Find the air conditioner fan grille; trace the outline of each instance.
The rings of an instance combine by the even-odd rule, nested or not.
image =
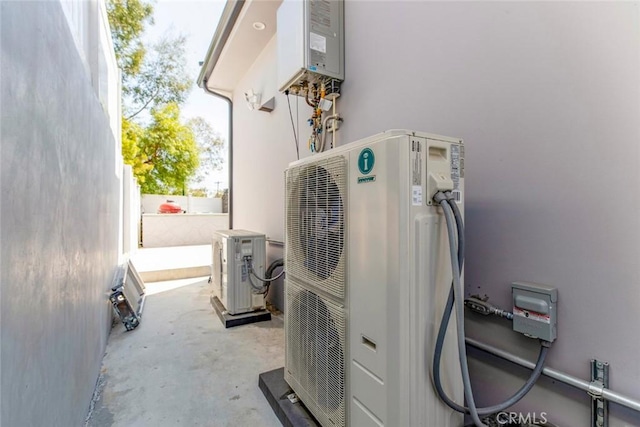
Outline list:
[[[312,164],[288,169],[286,176],[287,198],[286,214],[287,274],[301,282],[318,288],[339,299],[345,299],[345,278],[346,274],[345,259],[346,253],[345,238],[347,231],[345,214],[346,204],[346,160],[340,156],[318,161]]]
[[[286,360],[285,378],[322,425],[327,426],[345,426],[345,363],[346,317],[344,309],[327,299],[321,297],[316,294],[293,283],[287,278],[286,293]]]

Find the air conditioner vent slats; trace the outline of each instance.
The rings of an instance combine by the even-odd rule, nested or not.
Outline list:
[[[342,156],[338,156],[288,170],[286,176],[287,197],[286,206],[287,274],[300,282],[317,288],[339,299],[345,299],[346,265],[345,261],[346,253],[345,237],[347,232],[346,221],[346,161]]]
[[[346,207],[347,163],[344,157],[337,156],[286,170],[286,269],[286,346],[285,379],[323,426],[344,426],[346,422],[345,374],[346,364],[346,313],[344,307],[346,303],[346,242],[347,228]]]
[[[286,363],[285,378],[322,425],[345,426],[345,355],[346,333],[346,315],[344,309],[327,299],[321,297],[287,279],[286,296],[287,331],[286,338]]]

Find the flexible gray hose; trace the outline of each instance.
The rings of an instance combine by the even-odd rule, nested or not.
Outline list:
[[[545,361],[549,348],[541,344],[540,351],[534,369],[529,378],[521,388],[512,396],[503,402],[487,407],[477,408],[478,414],[482,416],[491,414],[502,411],[514,405],[522,399],[531,389],[535,384],[541,375],[544,368]],[[442,389],[440,379],[436,388],[441,398],[448,406],[457,411],[463,413],[469,413],[469,409],[454,402],[446,395]],[[436,343],[436,353],[441,355],[442,351],[442,343]]]
[[[434,354],[433,369],[434,384],[438,394],[443,401],[450,407],[458,412],[469,413],[469,408],[457,404],[448,397],[442,386],[440,375],[440,364],[443,348],[444,339],[447,327],[453,307],[453,288],[450,288],[449,297],[443,315],[439,331]],[[489,407],[477,408],[478,415],[486,415],[501,411],[514,405],[526,395],[536,383],[542,373],[545,361],[548,351],[548,343],[541,343],[540,352],[534,368],[527,382],[511,397],[503,402]],[[447,194],[445,194],[454,214],[456,221],[458,236],[458,259],[460,271],[461,271],[464,258],[464,229],[461,214],[456,202]]]
[[[454,287],[452,282],[449,290],[448,297],[442,317],[437,337],[433,361],[432,371],[434,385],[439,396],[443,402],[453,409],[462,408],[449,398],[442,386],[440,375],[440,363],[447,329],[453,309],[454,301]],[[460,214],[460,219],[457,223],[458,235],[458,258],[460,273],[462,270],[462,266],[464,262],[463,250],[465,245],[464,238],[464,231],[462,219]],[[454,214],[456,209],[459,211],[455,205]],[[464,409],[468,412],[468,408]]]
[[[263,293],[265,290],[265,286],[256,286],[251,277],[251,275],[249,275],[249,282],[252,288],[256,291],[258,291],[254,293]]]
[[[465,255],[465,245],[466,247],[464,232],[464,224],[461,212],[457,204],[453,198],[450,192],[445,193],[447,200],[453,211],[456,223],[457,231],[457,251],[459,267],[460,274],[462,274],[463,267]]]
[[[458,262],[458,254],[456,242],[456,236],[454,227],[455,219],[453,211],[447,202],[446,197],[439,202],[444,212],[447,225],[447,229],[450,245],[450,256],[452,269],[454,293],[454,301],[456,308],[456,320],[458,347],[458,352],[464,389],[464,393],[468,403],[470,414],[476,427],[489,427],[480,420],[476,407],[471,384],[467,360],[464,327],[464,299],[462,294],[459,263]]]
[[[281,259],[274,260],[268,267],[265,273],[265,280],[271,279],[274,271],[278,268],[282,268],[284,273],[284,259],[280,258]],[[271,284],[271,282],[263,282],[265,283],[264,297],[267,298]]]
[[[253,270],[252,263],[249,259],[245,257],[244,260],[245,267],[247,268],[249,282],[252,288],[260,293],[264,292],[266,288],[265,288],[264,284],[263,286],[257,286],[253,281],[251,276],[253,275]]]
[[[275,277],[267,279],[268,278],[262,278],[258,276],[257,275],[254,271],[251,265],[250,269],[250,273],[256,278],[261,281],[266,283],[275,281],[285,274],[285,270],[283,270]]]
[[[535,384],[541,375],[543,370],[544,364],[549,348],[543,345],[542,344],[535,367],[526,383],[511,397],[502,403],[487,407],[478,409],[478,412],[482,415],[486,415],[501,411],[514,405],[524,397],[531,389]]]

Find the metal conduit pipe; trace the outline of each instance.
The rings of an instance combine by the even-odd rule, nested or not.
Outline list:
[[[229,129],[228,142],[228,165],[229,177],[227,202],[228,214],[228,225],[229,229],[233,229],[233,205],[232,201],[233,193],[233,122],[233,102],[230,98],[210,90],[207,85],[208,80],[206,77],[203,81],[203,88],[205,92],[217,98],[224,100],[228,106],[228,125]]]
[[[505,351],[492,346],[467,337],[465,340],[466,344],[503,359],[529,369],[534,369],[535,364],[525,359]],[[542,373],[544,375],[571,386],[589,393],[591,383],[585,380],[581,379],[551,368],[545,367]],[[606,388],[602,389],[602,398],[638,412],[640,412],[640,401],[638,401]]]
[[[229,182],[228,201],[228,207],[229,229],[233,229],[233,124],[233,103],[231,98],[223,95],[212,90],[208,87],[208,81],[216,65],[245,4],[245,0],[228,0],[226,3],[221,15],[220,20],[206,55],[206,60],[200,65],[203,65],[197,81],[198,86],[202,87],[206,93],[223,100],[227,103],[228,107],[229,146],[228,151]]]

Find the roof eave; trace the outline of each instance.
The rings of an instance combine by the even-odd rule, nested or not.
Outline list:
[[[203,88],[211,75],[229,38],[230,35],[237,21],[243,6],[246,0],[227,0],[226,4],[206,55],[204,62],[197,80],[198,87]],[[213,90],[213,88],[208,89]]]

